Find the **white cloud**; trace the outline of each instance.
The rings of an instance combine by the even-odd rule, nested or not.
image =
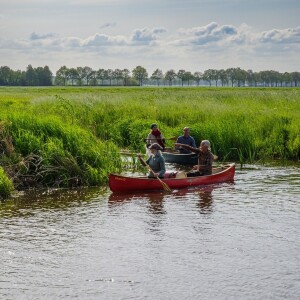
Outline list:
[[[66,37],[68,38],[58,39],[54,40],[52,45],[54,46],[58,45],[56,46],[60,45],[62,48],[67,50],[69,47],[69,49],[73,49],[80,48],[82,43],[82,39],[75,37]]]
[[[130,40],[131,40],[133,44],[140,44],[147,45],[154,41],[158,39],[158,34],[166,32],[166,29],[162,28],[157,28],[151,29],[146,28],[142,29],[136,29],[131,36]]]
[[[97,33],[82,38],[75,36],[68,36],[60,37],[54,33],[38,33],[34,32],[26,39],[5,40],[0,38],[0,57],[6,57],[5,65],[28,56],[36,61],[42,61],[43,65],[48,64],[47,57],[56,67],[64,64],[67,56],[69,61],[74,61],[78,66],[91,64],[95,63],[97,55],[101,54],[102,62],[115,64],[119,68],[130,68],[132,64],[139,65],[152,66],[169,69],[185,69],[192,68],[199,70],[198,64],[202,68],[223,68],[237,66],[248,68],[255,68],[255,66],[247,65],[251,63],[259,66],[265,64],[273,65],[274,61],[283,68],[288,63],[291,69],[296,65],[300,65],[298,55],[300,48],[300,27],[283,29],[273,29],[262,32],[256,32],[245,23],[237,27],[232,25],[220,25],[214,21],[204,26],[179,29],[175,35],[169,34],[167,29],[163,27],[146,28],[136,29],[130,35],[112,35]],[[286,57],[280,65],[278,57]],[[78,59],[83,55],[87,55],[82,60]],[[126,65],[122,65],[126,56]],[[108,65],[108,69],[115,66]],[[27,64],[33,64],[32,60]],[[275,65],[270,69],[276,69]],[[13,57],[9,58],[10,52]],[[0,66],[4,64],[1,60]]]
[[[30,37],[30,40],[33,40],[46,39],[54,37],[55,35],[51,33],[47,33],[47,34],[40,35],[34,32],[33,32]]]
[[[120,36],[110,36],[103,34],[96,34],[93,36],[89,37],[81,42],[81,46],[84,47],[94,47],[113,46],[123,45],[126,43],[126,39],[124,37]]]
[[[179,29],[179,32],[187,35],[191,35],[202,36],[210,34],[214,29],[218,27],[218,24],[215,22],[211,22],[211,23],[204,26],[199,27],[195,27],[186,29]]]
[[[293,43],[300,43],[300,27],[295,27],[297,28],[293,28],[283,29],[281,30],[275,29],[267,31],[261,33],[261,36],[260,41],[264,43],[284,43],[288,44]]]
[[[170,42],[180,46],[196,45],[194,46],[202,46],[211,44],[215,44],[219,42],[229,42],[240,41],[245,40],[245,33],[242,26],[240,29],[231,25],[224,25],[220,26],[215,22],[214,22],[202,27],[196,27],[185,30],[181,29],[180,32],[184,37]]]
[[[249,26],[243,24],[239,27],[228,25],[218,25],[215,21],[205,26],[182,29],[178,29],[179,36],[174,36],[170,35],[163,38],[161,35],[167,33],[167,29],[162,27],[135,29],[130,36],[120,35],[110,35],[99,33],[84,38],[74,37],[60,37],[56,34],[52,33],[46,33],[40,34],[35,32],[31,33],[29,39],[11,40],[0,40],[0,46],[3,50],[12,48],[22,50],[22,47],[27,48],[38,46],[43,47],[56,48],[59,46],[70,50],[81,48],[110,47],[119,46],[133,47],[144,45],[155,45],[158,47],[184,47],[188,48],[191,46],[195,48],[205,46],[221,47],[225,45],[229,47],[236,44],[250,46],[254,47],[258,46],[262,47],[264,44],[285,45],[295,44],[295,46],[299,46],[300,38],[300,27],[284,29],[274,29],[262,32],[253,32]],[[152,44],[157,41],[160,43]]]

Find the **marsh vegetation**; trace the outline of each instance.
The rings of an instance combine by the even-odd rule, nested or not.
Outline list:
[[[0,163],[2,169],[0,173],[0,193],[3,197],[8,195],[13,182],[14,189],[21,189],[35,187],[61,187],[105,185],[109,172],[121,172],[124,167],[120,155],[120,149],[126,148],[137,152],[144,151],[144,138],[148,135],[150,123],[157,122],[165,137],[181,135],[183,127],[189,126],[197,144],[203,139],[210,139],[212,146],[212,150],[221,161],[256,162],[263,162],[269,160],[298,161],[300,157],[300,88],[205,88],[194,87],[154,88],[126,87],[112,88],[90,87],[47,87],[41,88],[27,87],[2,87],[0,91]],[[168,141],[168,146],[173,147],[174,141]]]

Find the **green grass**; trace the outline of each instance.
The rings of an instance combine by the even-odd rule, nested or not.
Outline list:
[[[4,171],[2,167],[0,167],[0,200],[3,199],[5,199],[10,196],[10,195],[13,190],[13,184],[12,180],[8,178],[8,177]]]
[[[27,185],[31,186],[30,180],[38,186],[102,185],[106,183],[108,173],[122,171],[122,166],[119,154],[119,148],[129,148],[136,151],[144,151],[143,139],[148,135],[150,124],[157,122],[164,135],[168,137],[181,135],[183,127],[189,126],[198,146],[202,139],[210,139],[214,153],[222,160],[233,160],[242,163],[277,159],[298,161],[300,157],[300,88],[201,88],[197,87],[173,88],[121,87],[113,88],[91,87],[47,87],[43,88],[21,87],[2,87],[0,91],[0,130],[1,150],[0,163],[10,177],[14,174],[19,174],[18,178],[13,178],[15,187],[23,188]],[[168,146],[173,147],[173,142],[169,141]],[[27,178],[27,182],[22,179]]]

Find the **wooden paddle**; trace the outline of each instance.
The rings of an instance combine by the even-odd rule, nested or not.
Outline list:
[[[124,155],[133,156],[141,153],[139,152],[135,152],[129,149],[121,149],[120,152],[121,155]],[[178,151],[168,147],[167,147],[163,150],[161,151],[164,152],[170,152],[179,153]]]
[[[156,138],[150,139],[146,138],[142,140],[145,141],[149,140],[151,141],[160,140],[171,140],[176,141],[177,139],[177,138],[175,135],[174,137],[166,138]]]
[[[168,185],[159,178],[148,164],[140,157],[139,158],[143,165],[147,166],[150,171],[156,179],[158,179],[161,184],[162,184],[163,188],[166,192],[172,192],[172,191]]]

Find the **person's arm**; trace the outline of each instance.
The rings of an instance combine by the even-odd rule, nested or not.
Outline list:
[[[180,135],[177,139],[176,143],[175,144],[175,148],[176,150],[180,150],[182,148],[180,146],[176,146],[176,144],[180,144],[182,141],[181,142],[181,137]]]
[[[210,164],[206,165],[200,165],[198,166],[199,172],[201,170],[206,171],[210,170],[212,167],[212,165],[208,165]]]
[[[158,174],[159,177],[163,177],[166,171],[165,166],[165,162],[163,157],[161,155],[159,162],[160,166],[160,170]]]
[[[164,149],[165,147],[165,139],[162,133],[160,136],[161,142],[163,146]]]
[[[191,141],[192,145],[191,146],[195,148],[197,148],[196,145],[195,140],[192,136],[191,139],[192,143]]]
[[[175,143],[175,147],[181,147],[185,149],[189,150],[195,153],[199,153],[200,149],[199,151],[199,148],[195,148],[188,145],[183,144],[179,143]]]

